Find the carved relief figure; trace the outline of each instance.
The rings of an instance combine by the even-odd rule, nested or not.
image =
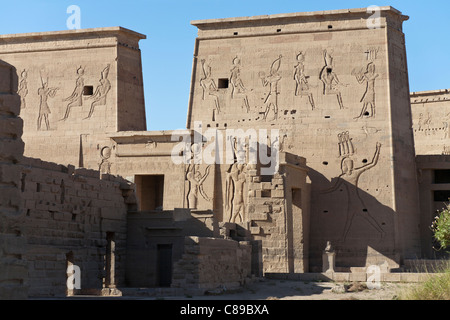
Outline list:
[[[418,125],[417,127],[419,128],[417,128],[419,131],[422,130],[423,122],[423,115],[424,114],[420,113],[418,121]]]
[[[25,99],[28,94],[28,90],[27,79],[28,74],[26,70],[23,70],[21,74],[19,83],[18,88],[17,94],[20,96],[21,100],[21,108],[24,109],[26,108],[26,101]]]
[[[111,163],[109,160],[111,156],[111,148],[109,147],[105,147],[101,149],[100,155],[102,159],[101,162],[99,166],[99,170],[101,174],[110,174],[111,172]]]
[[[450,137],[450,113],[449,113],[445,116],[443,124],[444,128],[444,139],[446,139]]]
[[[425,120],[424,118],[423,125],[425,125],[429,131],[430,129],[430,127],[432,123],[432,116],[428,111],[427,117]]]
[[[229,222],[236,223],[241,223],[246,221],[245,212],[246,205],[245,202],[244,193],[246,181],[246,164],[240,163],[234,163],[230,168],[227,173],[226,180],[226,184],[225,211],[229,218]]]
[[[324,51],[325,65],[321,71],[319,76],[324,85],[324,92],[323,90],[324,95],[336,95],[340,109],[344,109],[344,107],[341,93],[337,87],[339,85],[344,86],[348,86],[341,83],[337,75],[333,70],[334,66],[333,65],[333,59],[331,55],[325,49]]]
[[[46,127],[47,131],[50,128],[49,121],[48,117],[51,112],[49,107],[48,104],[48,98],[54,98],[56,95],[58,89],[59,91],[59,88],[49,88],[48,85],[48,79],[44,82],[41,75],[41,79],[42,87],[38,89],[38,95],[40,96],[39,117],[38,115],[37,128],[38,130],[42,130],[41,129],[42,120],[44,120]]]
[[[202,175],[199,169],[199,164],[190,164],[187,169],[186,180],[189,181],[189,189],[187,197],[188,203],[188,208],[194,209],[197,208],[198,202],[198,193],[207,201],[212,201],[205,193],[203,188],[203,184],[210,172],[210,165],[206,169],[204,175]]]
[[[279,152],[289,152],[287,151],[293,149],[292,140],[288,135],[286,132],[282,137],[279,146]]]
[[[282,78],[279,71],[281,64],[281,60],[282,56],[280,54],[279,58],[274,61],[271,66],[269,76],[266,76],[264,72],[260,72],[259,75],[260,78],[264,87],[269,86],[269,92],[266,97],[264,101],[265,109],[264,116],[264,120],[267,120],[267,116],[272,108],[274,115],[274,120],[278,119],[278,83]]]
[[[338,177],[336,179],[333,186],[329,189],[321,192],[323,194],[331,193],[341,188],[345,189],[347,191],[348,201],[348,206],[346,209],[346,221],[341,240],[345,241],[348,235],[351,226],[355,216],[358,215],[362,217],[375,229],[376,229],[382,238],[384,237],[384,232],[365,205],[364,202],[359,193],[359,189],[358,184],[360,176],[365,172],[376,166],[380,157],[381,144],[377,142],[375,153],[371,162],[359,168],[354,168],[354,162],[351,155],[342,156],[341,166],[342,174]]]
[[[207,63],[205,59],[202,59],[201,62],[202,63],[203,77],[200,81],[200,85],[202,86],[203,90],[203,95],[202,100],[206,100],[207,96],[214,101],[215,110],[217,110],[217,113],[220,113],[220,109],[219,98],[217,94],[218,90],[218,88],[215,83],[213,79],[211,77],[211,60]]]
[[[109,73],[110,69],[110,65],[108,64],[106,68],[102,71],[101,75],[101,79],[99,81],[100,85],[96,88],[96,90],[92,96],[88,97],[88,99],[93,99],[88,117],[84,119],[86,119],[91,117],[93,113],[96,106],[102,106],[106,105],[106,101],[107,95],[111,88],[111,84],[108,78]]]
[[[246,89],[241,78],[240,73],[240,60],[237,56],[233,60],[233,64],[234,66],[232,70],[231,68],[231,73],[230,80],[232,91],[231,90],[231,95],[232,99],[238,98],[242,99],[243,103],[243,107],[245,107],[248,114],[249,110],[250,112],[250,107],[246,93]]]
[[[367,59],[368,61],[372,61],[376,60],[378,52],[379,52],[379,48],[377,47],[370,47],[367,52],[365,52],[367,55]]]
[[[381,131],[381,130],[374,127],[370,127],[366,125],[364,125],[361,129],[364,133],[366,136],[367,137],[372,134],[375,134]]]
[[[338,142],[339,148],[339,156],[341,157],[350,156],[354,155],[355,150],[353,145],[352,138],[351,139],[348,131],[340,134],[338,136],[339,144]]]
[[[315,105],[313,95],[310,91],[310,86],[308,82],[309,76],[306,76],[305,71],[305,67],[304,63],[305,59],[305,54],[301,51],[297,56],[298,63],[294,68],[294,79],[296,83],[295,96],[308,96],[309,101],[313,111],[315,109]]]
[[[442,155],[450,155],[450,147],[446,146],[444,146],[444,152],[443,150]]]
[[[83,77],[84,73],[84,69],[80,66],[81,67],[77,69],[77,73],[78,77],[76,81],[75,89],[71,95],[63,100],[64,101],[69,101],[69,104],[67,105],[65,114],[62,120],[66,120],[69,116],[70,110],[73,107],[78,107],[82,106],[83,102],[84,79]]]
[[[352,73],[360,84],[366,83],[366,90],[360,102],[364,104],[360,115],[354,119],[359,119],[365,116],[368,117],[375,117],[376,112],[375,109],[375,102],[376,98],[375,91],[375,80],[380,76],[375,71],[375,64],[372,62],[367,65],[367,69],[365,72],[361,71],[357,72],[354,69]],[[370,105],[371,112],[366,111]]]

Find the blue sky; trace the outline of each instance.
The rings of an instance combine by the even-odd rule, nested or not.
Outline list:
[[[148,130],[168,130],[184,128],[186,120],[196,28],[190,25],[190,21],[194,20],[283,13],[355,8],[363,8],[373,5],[385,6],[389,4],[411,18],[404,25],[406,40],[411,91],[420,91],[450,88],[449,80],[450,68],[450,42],[448,38],[450,23],[448,16],[450,9],[450,2],[439,0],[420,1],[394,0],[387,2],[366,1],[296,0],[135,0],[124,1],[110,0],[68,0],[21,0],[17,1],[2,1],[0,15],[0,34],[63,30],[67,29],[66,22],[69,15],[65,12],[70,4],[78,5],[81,10],[81,28],[121,26],[147,35],[147,39],[140,42],[142,54]]]

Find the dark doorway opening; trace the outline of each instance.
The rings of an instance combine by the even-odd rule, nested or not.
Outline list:
[[[172,280],[172,244],[159,244],[157,247],[157,257],[158,279],[158,285],[161,287],[170,287]]]
[[[139,200],[139,207],[141,211],[146,211],[163,210],[164,180],[164,175],[140,175],[135,177],[135,181],[137,192],[137,196]]]

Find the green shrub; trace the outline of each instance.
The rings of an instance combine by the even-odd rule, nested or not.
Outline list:
[[[434,237],[440,246],[440,248],[435,248],[439,250],[450,248],[450,205],[447,205],[447,208],[442,211],[435,219],[432,224],[431,229],[433,231]]]

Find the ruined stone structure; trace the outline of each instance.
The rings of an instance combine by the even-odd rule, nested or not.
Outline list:
[[[402,25],[409,18],[392,7],[382,7],[377,27],[371,26],[367,9],[360,9],[195,21],[197,32],[186,131],[147,132],[139,42],[146,36],[120,27],[0,36],[0,186],[3,191],[0,197],[0,297],[57,296],[82,292],[66,288],[68,266],[80,267],[82,289],[99,294],[118,294],[126,287],[166,287],[202,290],[243,285],[252,276],[282,276],[324,272],[334,279],[346,279],[377,264],[387,274],[401,269],[409,259],[433,258],[431,235],[428,228],[436,210],[450,197],[450,184],[448,112],[449,91],[409,93],[405,43]]]
[[[14,67],[1,61],[0,66],[0,142],[0,186],[1,190],[0,207],[0,297],[10,297],[14,299],[22,299],[27,297],[28,293],[27,268],[23,257],[26,247],[24,235],[23,217],[21,213],[20,183],[21,175],[17,164],[22,158],[24,145],[21,138],[22,134],[23,122],[18,116],[20,109],[20,98],[16,93],[11,78],[16,71]]]

